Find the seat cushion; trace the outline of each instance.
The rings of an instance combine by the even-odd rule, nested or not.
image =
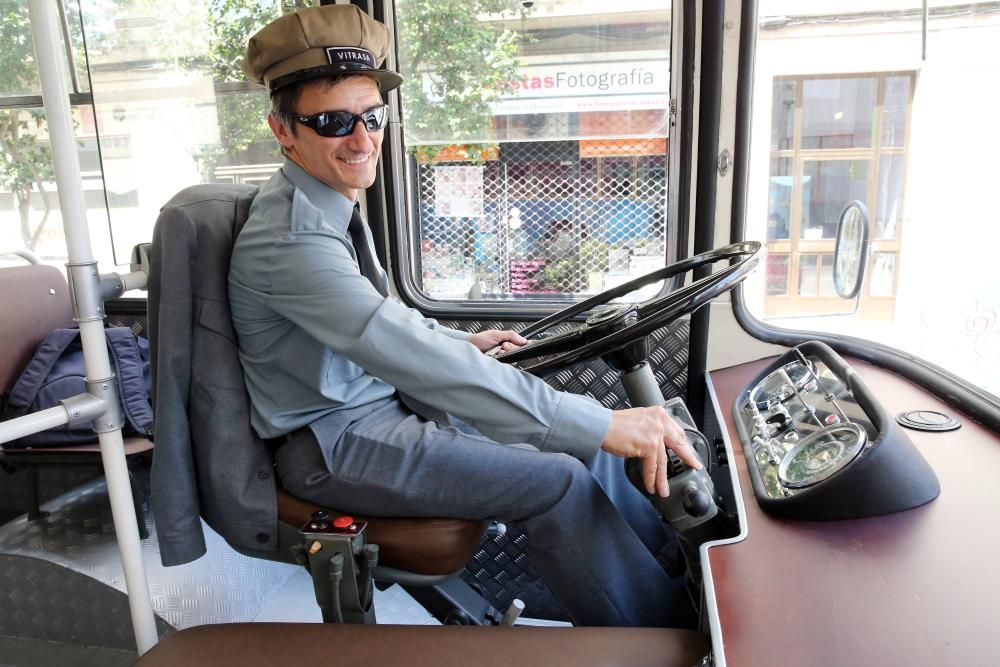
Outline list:
[[[367,542],[379,545],[379,565],[425,575],[446,575],[459,571],[472,557],[489,522],[439,518],[382,518],[356,514],[350,514],[355,519],[369,522],[366,530]],[[333,517],[347,513],[330,508],[324,508],[293,496],[279,486],[277,493],[279,521],[300,529],[315,511],[324,509]]]
[[[249,623],[198,626],[169,635],[135,664],[141,667],[227,667],[272,667],[276,665],[346,665],[427,667],[469,666],[485,667],[517,665],[521,667],[563,665],[578,667],[615,666],[689,667],[700,663],[710,648],[706,636],[687,630],[651,628],[578,628],[415,626]]]
[[[82,455],[99,456],[101,452],[100,445],[96,440],[95,434],[95,442],[57,447],[26,447],[22,448],[8,447],[4,450],[6,458],[13,462],[30,457],[35,462],[45,462],[45,457],[63,458],[67,455]],[[146,453],[153,450],[154,443],[147,438],[139,436],[129,436],[123,438],[124,453],[126,457]]]

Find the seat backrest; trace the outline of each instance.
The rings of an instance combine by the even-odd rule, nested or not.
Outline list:
[[[154,405],[157,427],[152,476],[152,497],[163,564],[170,565],[186,562],[201,555],[205,549],[199,515],[234,546],[266,551],[277,547],[277,512],[272,458],[266,446],[250,428],[250,408],[228,303],[228,273],[233,244],[246,219],[257,188],[238,185],[207,185],[190,187],[175,195],[162,209],[154,228],[149,285],[149,326]]]
[[[36,348],[53,329],[73,326],[73,313],[67,284],[61,272],[56,267],[41,265],[0,268],[0,301],[3,305],[3,313],[0,321],[0,393],[8,391],[14,384],[22,371],[30,360]]]
[[[151,490],[162,564],[184,564],[205,552],[200,516],[235,549],[259,557],[284,559],[279,549],[290,534],[279,529],[278,495],[271,452],[250,426],[250,406],[228,302],[228,274],[233,244],[247,218],[255,189],[244,186],[198,186],[181,191],[162,209],[154,230],[151,252],[148,308],[156,433]],[[486,525],[477,521],[402,518],[385,520],[369,525],[368,536],[379,535],[384,564],[422,574],[434,575],[451,574],[472,556]],[[287,524],[298,527],[317,507],[284,494]],[[298,540],[297,528],[291,528],[294,542]]]

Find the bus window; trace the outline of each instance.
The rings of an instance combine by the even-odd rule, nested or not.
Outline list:
[[[523,4],[512,0],[477,0],[473,8],[403,0],[394,7],[399,68],[407,79],[400,101],[410,191],[414,285],[431,299],[558,297],[595,293],[663,265],[675,240],[670,232],[667,186],[669,103],[670,4],[661,0],[636,0],[627,7],[581,9],[577,3],[554,0]],[[265,121],[269,100],[262,88],[246,81],[238,66],[248,36],[281,13],[314,4],[311,0],[246,0],[169,5],[130,0],[66,1],[80,118],[78,125],[96,255],[105,270],[127,262],[132,245],[149,240],[159,207],[180,189],[195,183],[262,183],[282,162]],[[40,174],[27,189],[0,176],[0,246],[23,246],[21,215],[30,209],[29,231],[46,221],[39,239],[56,249],[42,253],[57,266],[65,262],[54,184]],[[2,106],[6,118],[38,117],[27,134],[44,146],[46,137],[37,82],[24,3],[0,0],[0,7],[11,6],[0,20],[0,32],[18,47],[4,52],[23,67],[0,79],[0,95],[17,99]],[[45,151],[33,155],[12,154],[12,174],[28,163],[52,171]],[[20,212],[14,201],[22,190],[32,194]],[[4,132],[17,124],[0,120]]]
[[[926,54],[923,58],[920,3],[908,7],[889,1],[848,9],[835,1],[794,5],[778,0],[759,1],[745,238],[764,240],[769,253],[766,269],[748,281],[743,294],[750,313],[770,327],[841,334],[883,343],[928,360],[995,394],[1000,394],[1000,278],[991,255],[1000,239],[996,218],[993,147],[1000,145],[1000,133],[994,119],[1000,96],[992,82],[1000,61],[1000,13],[993,2],[952,5],[930,2]],[[857,301],[844,302],[833,289],[832,271],[837,221],[847,202],[860,200],[869,211],[870,247],[866,272]]]
[[[302,0],[245,0],[225,2],[158,4],[135,0],[61,0],[73,48],[67,54],[76,130],[94,255],[103,271],[128,263],[133,245],[149,241],[159,208],[178,190],[196,183],[261,183],[281,164],[265,120],[269,107],[266,91],[244,79],[239,63],[248,37],[273,17],[313,3]],[[0,34],[11,48],[5,48],[0,69],[0,135],[6,160],[0,160],[0,252],[26,247],[43,261],[62,267],[66,258],[51,161],[26,6],[22,0],[0,0]],[[0,263],[21,262],[15,256],[3,255]]]
[[[67,259],[57,187],[53,170],[45,112],[42,106],[41,90],[31,36],[27,4],[18,0],[0,0],[0,34],[5,45],[0,59],[0,266],[23,264],[27,257],[62,269]],[[108,233],[105,197],[86,70],[78,6],[71,2],[66,12],[71,48],[66,54],[70,99],[78,144],[78,158],[83,179],[84,197],[91,229],[91,241],[97,258],[110,259],[110,240]],[[113,262],[102,262],[102,268],[111,270]],[[131,192],[117,193],[127,199]],[[120,197],[114,204],[123,205]]]
[[[456,9],[451,4],[399,0],[395,14],[400,70],[405,80],[400,96],[402,130],[407,174],[413,287],[435,300],[557,298],[596,293],[664,265],[674,236],[668,222],[667,167],[670,83],[670,7],[668,2],[643,0],[610,6],[553,0],[525,3],[506,0],[479,0]]]
[[[57,186],[53,170],[44,109],[37,106],[17,106],[0,110],[0,127],[5,155],[0,160],[0,266],[17,265],[25,262],[13,252],[23,250],[42,263],[52,265],[62,270],[68,260]],[[135,192],[105,193],[96,141],[93,132],[93,114],[90,105],[72,107],[78,145],[78,156],[93,252],[103,270],[112,271],[115,263],[111,260],[111,240],[108,230],[107,206],[123,207],[134,201]]]
[[[109,192],[135,191],[137,200],[133,206],[109,210],[117,260],[126,262],[133,244],[149,241],[158,210],[178,190],[196,183],[244,183],[256,185],[266,181],[282,162],[266,122],[270,102],[263,88],[246,80],[240,66],[248,37],[282,13],[314,4],[305,0],[245,0],[171,4],[142,2],[138,0],[116,0],[112,2],[84,2],[83,21],[88,46],[94,105],[106,185]]]

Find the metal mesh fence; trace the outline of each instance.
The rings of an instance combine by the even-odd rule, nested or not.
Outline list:
[[[584,156],[580,141],[545,141],[502,144],[493,159],[477,165],[466,162],[419,162],[416,166],[420,250],[419,281],[425,293],[436,299],[503,298],[525,294],[590,295],[661,267],[665,262],[667,189],[665,140],[662,154],[628,155],[635,142],[603,142],[606,155]]]

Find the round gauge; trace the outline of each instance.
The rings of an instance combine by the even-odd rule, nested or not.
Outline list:
[[[783,485],[789,488],[805,488],[826,479],[844,467],[854,459],[863,448],[867,439],[867,432],[855,423],[840,423],[817,431],[802,439],[783,457],[778,470],[778,478]]]
[[[763,378],[753,389],[750,393],[750,400],[757,404],[758,409],[767,409],[769,403],[785,401],[795,395],[796,390],[801,391],[814,379],[814,370],[812,362],[793,361],[772,372]]]

